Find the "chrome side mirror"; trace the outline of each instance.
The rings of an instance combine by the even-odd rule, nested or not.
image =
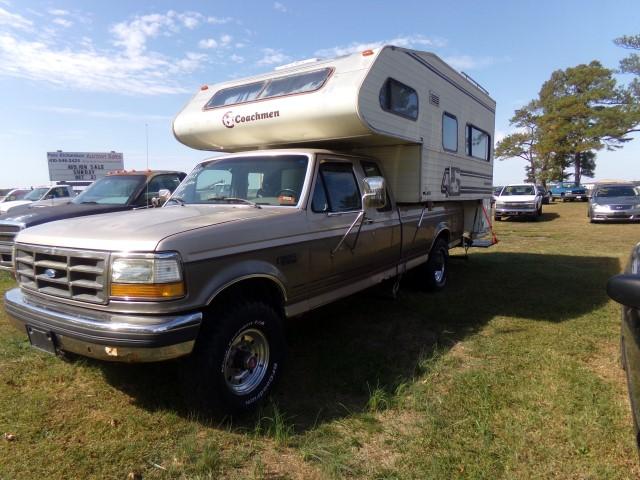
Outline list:
[[[363,201],[364,209],[379,209],[385,207],[387,198],[386,194],[385,179],[380,176],[376,176],[372,177],[365,177],[363,181],[364,181],[365,192],[363,196]]]
[[[152,205],[155,207],[159,207],[163,205],[164,205],[171,195],[171,191],[167,189],[160,189],[158,193],[158,197],[154,197],[152,200]]]

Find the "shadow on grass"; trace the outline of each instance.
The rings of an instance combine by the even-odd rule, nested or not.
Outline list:
[[[558,213],[554,212],[543,211],[542,216],[538,217],[520,216],[506,217],[500,221],[506,222],[510,221],[517,222],[544,222],[551,221],[555,220],[561,216]]]
[[[449,285],[445,291],[434,294],[423,293],[416,284],[416,277],[405,279],[399,300],[394,301],[384,297],[378,289],[371,289],[287,322],[289,354],[287,367],[272,399],[296,426],[298,432],[330,420],[365,411],[372,391],[379,388],[392,395],[398,385],[412,380],[419,371],[420,360],[431,355],[436,347],[442,351],[477,331],[495,316],[517,317],[548,322],[560,322],[589,313],[607,302],[604,286],[608,278],[619,271],[619,262],[613,258],[587,257],[497,252],[470,255],[468,262],[461,256],[452,256]],[[179,390],[182,361],[154,365],[123,365],[99,364],[108,382],[132,396],[139,405],[150,410],[169,409],[185,416],[193,415],[182,400]],[[249,428],[257,422],[255,415],[233,423]]]

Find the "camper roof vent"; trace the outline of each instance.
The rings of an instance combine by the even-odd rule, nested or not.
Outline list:
[[[275,67],[274,70],[277,71],[290,68],[299,66],[312,63],[315,63],[321,60],[320,58],[308,58],[310,59],[306,59],[279,66]]]
[[[429,91],[429,100],[430,104],[435,105],[433,106],[439,107],[439,104],[440,100],[438,95],[433,92]]]

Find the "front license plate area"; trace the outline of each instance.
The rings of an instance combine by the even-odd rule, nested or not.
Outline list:
[[[56,353],[55,342],[55,337],[53,332],[42,330],[31,326],[27,326],[27,332],[31,345],[36,348],[43,351],[54,354]]]

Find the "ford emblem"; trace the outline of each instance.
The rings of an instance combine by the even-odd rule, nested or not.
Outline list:
[[[47,277],[52,279],[56,277],[56,272],[54,269],[50,268],[49,268],[45,270],[44,273]]]

